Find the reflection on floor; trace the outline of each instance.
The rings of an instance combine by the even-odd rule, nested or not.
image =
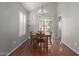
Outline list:
[[[30,40],[28,40],[21,45],[20,47],[10,54],[10,56],[77,56],[77,54],[72,51],[72,50],[67,47],[59,40],[55,40],[53,39],[52,43],[53,41],[53,45],[49,45],[48,51],[46,52],[43,50],[32,48],[32,46],[30,44]]]

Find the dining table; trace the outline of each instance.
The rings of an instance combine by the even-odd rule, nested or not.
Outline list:
[[[42,32],[44,33],[40,32],[38,32],[33,35],[34,39],[34,42],[33,40],[34,45],[33,46],[37,47],[37,44],[42,42],[42,43],[46,44],[44,45],[48,51],[48,38],[51,37],[51,33],[49,32],[44,32],[46,33]]]

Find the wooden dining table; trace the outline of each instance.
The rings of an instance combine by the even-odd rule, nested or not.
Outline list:
[[[37,47],[37,44],[42,42],[42,43],[46,44],[44,45],[48,51],[48,38],[52,36],[51,35],[48,31],[47,33],[37,32],[37,33],[33,35],[34,39],[33,43],[35,44],[33,45]]]

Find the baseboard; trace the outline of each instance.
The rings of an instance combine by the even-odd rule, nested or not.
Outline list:
[[[5,56],[8,56],[18,48],[26,41],[28,40],[25,40],[21,43],[9,53]]]
[[[74,52],[79,55],[79,53],[69,46],[69,45],[62,41],[63,45],[64,44]]]

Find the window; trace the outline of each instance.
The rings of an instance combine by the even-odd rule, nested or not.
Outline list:
[[[19,12],[19,19],[20,17],[19,22],[19,36],[22,36],[26,34],[26,15],[24,14],[20,11]]]
[[[39,31],[42,31],[46,33],[46,32],[50,32],[51,30],[51,20],[49,19],[41,19],[39,22]]]

